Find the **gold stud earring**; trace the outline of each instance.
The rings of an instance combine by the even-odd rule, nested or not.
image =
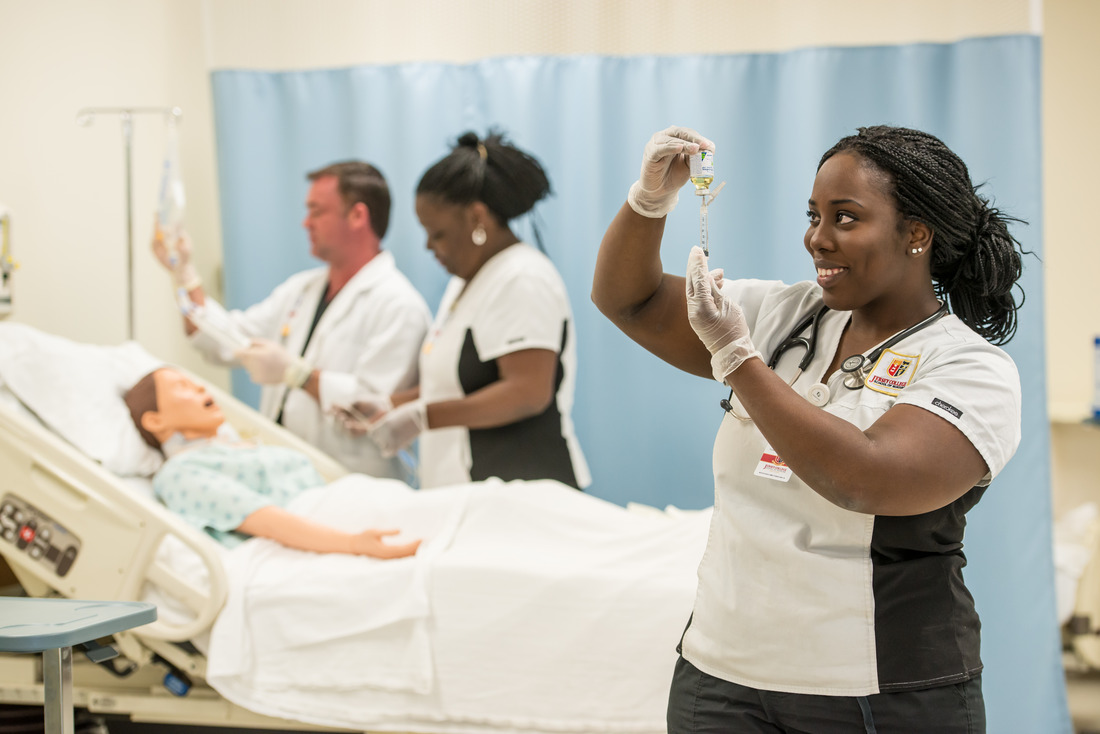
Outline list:
[[[479,225],[472,233],[471,236],[472,241],[475,246],[481,246],[485,244],[487,240],[487,234],[485,228]]]

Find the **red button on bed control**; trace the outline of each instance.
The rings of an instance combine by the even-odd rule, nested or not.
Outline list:
[[[29,543],[34,540],[35,534],[35,530],[28,526],[24,526],[20,531],[20,537],[24,542]]]

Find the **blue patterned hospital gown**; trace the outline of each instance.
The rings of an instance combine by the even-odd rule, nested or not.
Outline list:
[[[303,454],[283,447],[265,446],[248,447],[213,443],[184,451],[168,459],[154,477],[153,484],[155,492],[168,508],[179,514],[187,521],[230,548],[248,537],[234,531],[251,513],[263,507],[273,505],[284,506],[303,490],[323,485],[324,481]]]

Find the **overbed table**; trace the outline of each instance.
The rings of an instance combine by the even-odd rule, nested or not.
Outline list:
[[[74,719],[72,700],[72,647],[155,621],[157,616],[155,604],[143,602],[89,601],[55,598],[0,597],[0,652],[42,652],[43,663],[45,734],[74,734]]]

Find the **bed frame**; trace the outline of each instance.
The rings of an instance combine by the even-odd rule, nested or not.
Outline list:
[[[42,425],[33,415],[0,401],[0,555],[21,588],[7,591],[38,597],[58,596],[100,600],[141,600],[145,582],[152,582],[182,601],[195,617],[179,623],[166,618],[106,640],[105,648],[88,650],[88,656],[73,654],[73,704],[96,714],[128,716],[132,721],[227,727],[321,731],[336,730],[262,716],[230,703],[205,684],[205,658],[190,642],[207,633],[225,601],[227,589],[217,543],[132,488]],[[341,465],[218,388],[190,374],[214,396],[228,420],[245,438],[261,438],[266,444],[290,446],[308,455],[327,482],[348,473]],[[0,704],[43,704],[42,663],[36,655],[0,654]],[[157,550],[165,536],[173,536],[201,558],[210,579],[209,589],[199,588],[156,560]],[[17,530],[33,518],[38,535],[29,543]],[[110,657],[113,648],[119,657],[96,664],[91,658]],[[80,528],[79,535],[67,533],[67,528]]]
[[[1092,539],[1092,550],[1090,559],[1078,582],[1073,614],[1064,628],[1064,638],[1066,646],[1080,664],[1091,670],[1100,670],[1100,533],[1095,533]]]

